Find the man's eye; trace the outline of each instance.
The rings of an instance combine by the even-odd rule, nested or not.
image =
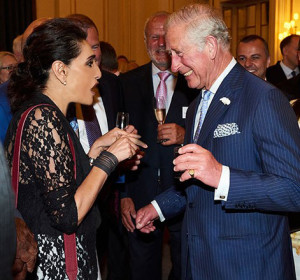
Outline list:
[[[244,61],[246,59],[243,57],[238,57],[239,62],[240,61]]]

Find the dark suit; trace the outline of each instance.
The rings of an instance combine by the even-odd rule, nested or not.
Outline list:
[[[108,258],[107,262],[108,268],[108,280],[125,279],[128,268],[126,261],[128,260],[126,246],[125,233],[118,215],[113,211],[117,210],[111,207],[114,203],[116,190],[123,184],[117,184],[115,183],[118,177],[117,172],[114,172],[107,180],[100,193],[97,200],[101,215],[101,224],[97,232],[97,248],[101,269],[105,263],[105,255],[108,254]],[[116,125],[116,116],[118,111],[123,111],[121,87],[118,77],[112,73],[102,70],[102,75],[97,86],[104,106],[108,129],[109,130],[113,129]],[[70,106],[68,114],[69,121],[73,119],[75,114],[74,107]],[[77,113],[76,114],[80,119],[84,119],[81,110],[80,104],[76,104]]]
[[[300,97],[300,74],[297,75],[297,76],[280,83],[276,86],[280,89],[281,89],[288,99],[288,100],[299,99]]]
[[[271,66],[267,68],[266,73],[266,77],[267,81],[271,83],[276,86],[278,84],[287,80],[287,78],[281,66],[280,67],[280,62],[279,60],[276,64]]]
[[[149,63],[120,76],[120,79],[123,87],[125,110],[130,114],[130,123],[136,127],[144,142],[148,145],[138,171],[132,172],[126,175],[126,184],[127,196],[133,199],[136,210],[150,203],[156,195],[160,193],[174,183],[173,172],[174,145],[166,146],[157,143],[157,121],[154,114],[153,105],[154,91],[152,77],[152,63]],[[161,274],[162,228],[158,228],[155,232],[148,236],[135,231],[134,234],[129,233],[129,242],[131,257],[131,263],[132,279],[150,279],[160,280]],[[196,92],[188,88],[183,77],[179,75],[165,123],[175,123],[183,127],[185,119],[182,116],[182,108],[187,107],[196,96]],[[171,237],[171,257],[173,261],[173,269],[179,271],[179,262],[180,250],[179,246],[180,240],[179,232],[180,228],[180,221],[173,221],[169,226]],[[174,277],[178,277],[178,273],[174,272]],[[158,177],[158,169],[160,169],[160,177]]]
[[[182,279],[186,279],[187,263],[193,280],[207,279],[216,280],[251,280],[270,280],[295,279],[295,275],[287,217],[283,211],[300,211],[300,133],[295,116],[288,101],[279,90],[248,72],[237,63],[221,84],[211,103],[204,121],[197,144],[212,152],[217,161],[230,168],[230,184],[227,202],[214,201],[214,189],[206,186],[198,180],[189,180],[184,196],[179,193],[173,188],[155,198],[165,218],[172,217],[178,213],[185,211],[182,229],[182,262],[183,268]],[[186,143],[191,143],[195,115],[199,100],[193,102],[189,108],[187,119]],[[237,124],[239,131],[226,131],[224,125]],[[225,96],[232,102],[226,106],[219,100]]]
[[[16,249],[16,235],[15,231],[14,210],[14,199],[12,191],[10,175],[7,166],[6,157],[5,159],[3,148],[0,142],[0,214],[0,224],[1,228],[0,235],[0,279],[5,279],[9,280],[12,279],[12,275],[11,270],[13,262],[15,257]]]

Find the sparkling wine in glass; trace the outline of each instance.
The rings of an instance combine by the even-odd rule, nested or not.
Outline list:
[[[154,109],[156,118],[159,124],[163,124],[165,120],[166,116],[166,109],[164,108],[156,108]]]
[[[159,124],[163,124],[165,121],[166,115],[166,111],[165,102],[164,98],[156,97],[154,97],[153,102],[153,106],[156,118]]]
[[[166,111],[165,100],[164,98],[160,99],[159,97],[154,97],[153,101],[153,105],[155,116],[157,120],[158,124],[160,124],[160,125],[164,124],[166,116]],[[168,141],[168,139],[159,139],[158,138],[157,143],[160,143]]]
[[[116,121],[116,127],[117,127],[124,130],[129,124],[129,113],[122,112],[118,112],[117,114]]]

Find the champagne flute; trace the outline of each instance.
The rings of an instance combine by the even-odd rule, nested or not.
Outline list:
[[[117,127],[123,130],[129,125],[129,113],[123,112],[119,112],[117,113],[116,122],[116,127]]]
[[[153,104],[155,115],[157,120],[159,124],[163,124],[165,121],[166,115],[165,100],[163,98],[157,97],[159,98],[154,97]]]
[[[161,97],[154,97],[153,101],[153,105],[155,116],[157,120],[158,124],[162,125],[165,122],[166,114],[165,98]],[[162,143],[167,141],[170,139],[159,139],[158,138],[157,143]]]

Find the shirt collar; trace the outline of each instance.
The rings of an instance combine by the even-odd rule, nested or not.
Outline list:
[[[229,73],[235,65],[238,62],[234,59],[236,58],[232,58],[232,60],[230,62],[221,74],[216,80],[213,84],[209,90],[214,94],[216,93],[219,87],[225,78]],[[204,88],[202,91],[202,95],[204,90]]]
[[[280,60],[280,65],[282,68],[286,76],[292,75],[290,74],[292,73],[290,72],[295,71],[297,75],[298,73],[298,66],[294,69],[292,69],[287,66],[281,61]]]
[[[164,71],[161,70],[157,68],[154,64],[153,62],[152,64],[152,76],[154,76],[158,74],[160,72],[167,72],[173,75],[174,76],[175,76],[173,72],[170,71],[170,69],[168,69]]]

